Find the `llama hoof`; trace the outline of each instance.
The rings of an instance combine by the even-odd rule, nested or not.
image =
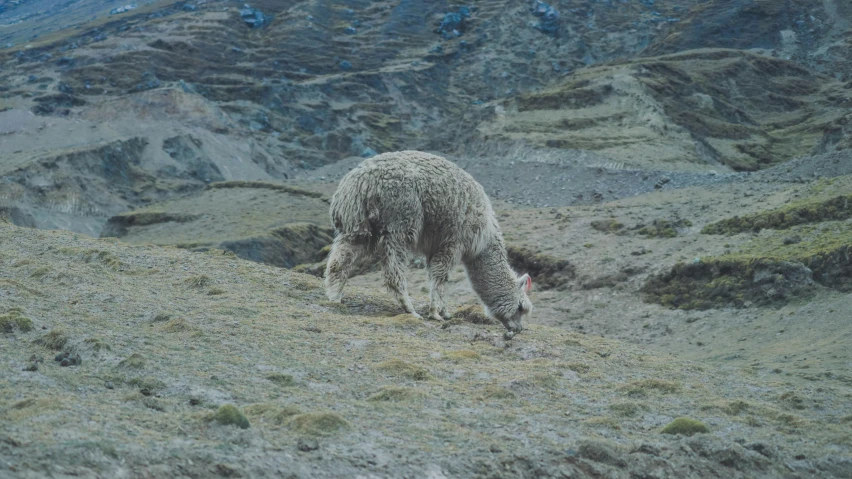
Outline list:
[[[431,320],[442,322],[445,318],[443,318],[440,314],[436,313],[431,313],[429,317],[430,321]]]
[[[445,311],[441,311],[440,315],[443,320],[448,320],[452,318],[452,316],[449,312]]]

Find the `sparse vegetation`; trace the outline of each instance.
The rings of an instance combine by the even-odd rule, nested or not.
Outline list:
[[[732,305],[740,307],[748,302],[762,304],[811,294],[815,282],[844,291],[852,286],[852,263],[849,253],[852,248],[852,233],[842,225],[828,225],[809,231],[802,230],[803,240],[797,243],[784,242],[779,236],[770,236],[757,238],[746,244],[737,252],[713,258],[705,258],[689,263],[678,263],[669,271],[649,278],[643,288],[648,300],[672,307],[684,309],[706,309]]]
[[[126,358],[120,361],[118,366],[122,368],[131,369],[140,369],[145,368],[146,362],[143,356],[137,353],[134,353]]]
[[[431,375],[425,368],[396,359],[387,361],[383,362],[376,365],[376,369],[390,376],[400,377],[417,381],[423,381],[431,379]]]
[[[671,394],[676,393],[682,388],[679,384],[671,381],[652,378],[630,382],[624,388],[628,396],[633,397],[645,397],[652,393],[665,394]]]
[[[229,426],[231,425],[236,426],[242,429],[248,429],[250,425],[249,421],[243,413],[235,406],[228,404],[222,406],[213,414],[208,419],[222,425]]]
[[[700,421],[685,417],[679,417],[664,427],[660,432],[664,434],[678,434],[687,436],[691,436],[700,433],[709,433],[709,428]]]
[[[673,238],[678,236],[678,229],[692,226],[692,223],[688,220],[680,219],[676,220],[656,219],[649,225],[643,226],[637,230],[638,234],[651,238]]]
[[[33,328],[33,324],[32,320],[24,315],[22,309],[12,308],[7,313],[0,315],[0,332],[9,333],[15,332],[15,330],[22,332],[30,332]]]
[[[289,422],[290,427],[296,432],[301,434],[317,436],[321,436],[333,434],[339,431],[347,429],[351,427],[349,423],[338,414],[331,412],[321,412],[317,413],[309,413],[292,416]]]
[[[266,376],[266,379],[281,387],[290,387],[295,385],[296,381],[292,375],[286,374],[277,373]]]
[[[383,386],[379,391],[369,397],[369,401],[380,402],[405,402],[420,398],[424,395],[422,392],[414,388],[399,386]]]
[[[33,343],[43,346],[48,349],[55,350],[62,350],[68,342],[69,338],[66,332],[61,329],[55,329],[38,338]]]
[[[810,224],[823,222],[844,220],[852,217],[852,195],[842,195],[826,200],[801,202],[780,208],[741,217],[737,216],[706,225],[701,232],[705,234],[735,234],[750,231],[758,232],[763,229],[785,230],[800,224]]]

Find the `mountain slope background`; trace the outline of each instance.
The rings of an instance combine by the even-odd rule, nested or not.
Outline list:
[[[4,371],[0,384],[0,449],[12,477],[74,476],[337,477],[341,475],[463,477],[852,477],[850,308],[852,228],[851,6],[835,0],[655,0],[516,2],[319,1],[59,2],[17,0],[0,5],[0,325]],[[338,180],[367,156],[402,149],[421,149],[444,155],[471,173],[493,199],[515,268],[533,275],[535,312],[526,331],[510,341],[483,316],[461,268],[452,273],[448,293],[456,318],[440,324],[401,315],[382,288],[381,272],[369,260],[360,265],[341,306],[325,302],[319,279],[333,234],[326,216]],[[428,292],[423,258],[412,258],[408,280],[416,307],[426,307]],[[661,433],[679,415],[702,422],[690,423],[680,436]]]

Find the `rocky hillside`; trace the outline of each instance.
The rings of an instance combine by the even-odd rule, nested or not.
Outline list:
[[[97,240],[70,233],[32,230],[3,223],[0,228],[2,278],[0,282],[3,373],[0,377],[0,449],[5,477],[33,477],[52,474],[83,477],[114,476],[335,477],[367,474],[378,477],[430,474],[435,477],[601,477],[803,477],[849,477],[849,385],[836,382],[803,383],[759,369],[710,366],[623,342],[537,325],[507,343],[497,326],[458,320],[441,325],[398,314],[390,299],[372,289],[353,288],[344,306],[326,303],[317,278],[238,259],[218,251],[199,253],[155,247],[132,247],[113,240]]]
[[[260,1],[247,6],[222,0],[199,2],[143,2],[130,5],[78,2],[56,6],[35,0],[20,0],[2,10],[0,129],[3,133],[0,196],[18,223],[98,234],[107,217],[188,191],[199,191],[208,181],[286,179],[344,158],[406,148],[425,148],[449,154],[484,139],[509,139],[563,151],[566,157],[633,168],[698,171],[754,170],[804,154],[848,147],[849,71],[844,47],[848,46],[848,5],[832,1],[765,2],[737,1],[524,2],[304,1]],[[135,168],[114,183],[108,167],[86,159],[80,169],[63,166],[92,156],[119,159]],[[84,192],[73,171],[98,176],[106,184]]]
[[[0,4],[0,364],[0,477],[620,477],[851,478],[852,310],[852,76],[849,2],[826,0],[411,1],[407,0],[212,0],[120,2],[17,0]],[[482,313],[461,266],[452,271],[447,291],[454,319],[434,323],[399,314],[370,258],[359,264],[341,305],[326,302],[319,278],[332,235],[327,204],[339,180],[365,157],[398,149],[422,149],[445,155],[474,176],[493,200],[515,269],[532,274],[534,312],[524,332],[509,340]],[[429,289],[422,258],[413,257],[407,280],[416,308],[425,309]]]

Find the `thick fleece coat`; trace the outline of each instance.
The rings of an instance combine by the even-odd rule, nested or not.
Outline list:
[[[499,320],[511,331],[521,331],[523,317],[531,311],[531,304],[527,296],[531,283],[528,275],[518,277],[508,264],[503,238],[490,202],[480,185],[466,172],[451,162],[438,156],[416,151],[403,151],[379,155],[364,161],[343,178],[331,201],[330,213],[336,235],[328,260],[325,277],[326,291],[330,301],[341,301],[344,284],[358,255],[378,254],[381,259],[386,285],[407,312],[417,315],[407,292],[405,273],[411,251],[425,255],[431,284],[429,317],[440,319],[449,317],[443,297],[445,285],[452,267],[460,261],[464,264],[473,288],[483,302],[488,313]]]

